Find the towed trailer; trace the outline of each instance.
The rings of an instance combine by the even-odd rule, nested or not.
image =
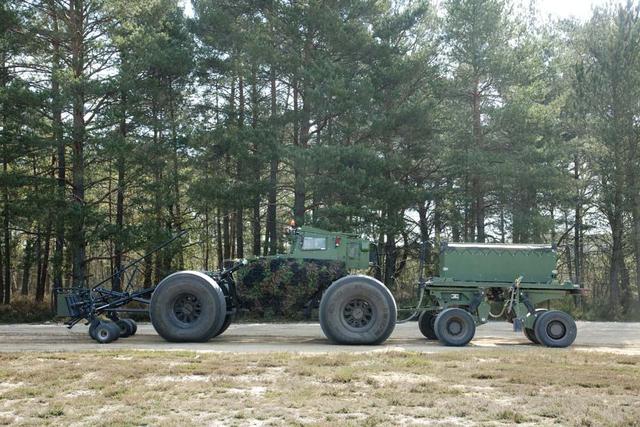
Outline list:
[[[512,244],[443,243],[440,250],[440,275],[420,284],[422,301],[426,301],[425,306],[417,308],[419,329],[427,339],[438,339],[445,345],[464,346],[474,337],[476,327],[486,323],[491,319],[503,319],[513,323],[515,331],[522,331],[531,342],[551,347],[567,347],[573,343],[577,334],[576,324],[570,315],[561,311],[544,309],[546,303],[563,298],[567,295],[582,295],[584,289],[568,281],[560,282],[556,268],[557,250],[554,245]]]
[[[566,347],[572,344],[577,334],[575,322],[567,313],[541,308],[542,303],[581,293],[580,286],[567,282],[558,282],[556,267],[557,248],[550,245],[476,244],[445,244],[441,246],[440,275],[426,280],[421,277],[417,284],[419,301],[416,307],[403,310],[413,312],[407,319],[399,321],[396,301],[388,288],[375,278],[364,275],[349,275],[334,281],[320,297],[319,320],[323,333],[332,343],[352,345],[374,345],[382,343],[391,335],[397,323],[418,319],[419,328],[424,336],[450,346],[464,346],[472,340],[477,326],[487,323],[491,317],[502,318],[513,323],[515,330],[522,329],[530,341],[550,347]],[[69,317],[68,328],[85,319],[90,325],[90,335],[101,344],[132,334],[128,327],[132,321],[118,318],[119,314],[127,311],[126,304],[135,301],[146,306],[154,329],[169,342],[205,342],[221,334],[227,329],[239,307],[233,273],[248,263],[242,260],[218,272],[180,271],[167,276],[156,287],[135,291],[128,289],[120,293],[101,288],[61,290],[58,296],[58,313]],[[333,244],[335,249],[343,243],[342,239],[327,237],[327,247],[317,240],[323,234],[313,229],[309,234],[315,241],[310,249],[325,250]],[[301,232],[292,234],[300,249],[306,248]],[[352,249],[366,253],[370,250],[359,241]],[[126,267],[137,272],[137,266],[148,254]]]

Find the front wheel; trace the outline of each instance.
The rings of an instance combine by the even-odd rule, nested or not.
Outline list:
[[[176,342],[203,342],[208,340],[212,337],[222,328],[226,314],[226,302],[222,289],[212,278],[202,273],[193,271],[181,271],[173,274],[162,280],[160,284],[155,289],[151,298],[149,312],[152,324],[157,332],[166,340]]]
[[[421,314],[418,320],[418,324],[420,331],[426,339],[433,340],[437,340],[438,338],[435,332],[435,321],[437,314],[433,312],[425,311],[421,313]]]
[[[397,316],[397,309],[395,300],[386,286],[372,277],[360,275],[353,275],[339,279],[330,286],[322,297],[319,310],[320,324],[325,336],[330,340],[339,344],[375,345],[384,342],[391,334],[395,327]]]
[[[475,323],[472,316],[466,310],[458,308],[450,308],[441,312],[436,318],[434,328],[440,342],[448,346],[464,346],[468,344],[475,335]]]

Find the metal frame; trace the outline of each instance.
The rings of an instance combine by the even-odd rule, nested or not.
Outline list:
[[[59,316],[70,317],[64,324],[70,329],[78,323],[84,320],[91,322],[99,316],[104,314],[113,321],[118,320],[118,313],[148,313],[148,308],[129,308],[125,306],[132,302],[138,302],[148,306],[150,302],[150,296],[156,287],[134,290],[134,279],[140,270],[140,263],[155,253],[163,249],[179,238],[185,235],[188,231],[183,231],[153,249],[144,255],[121,268],[115,273],[90,288],[79,287],[55,289],[57,311]],[[127,282],[123,291],[116,291],[105,288],[105,284],[110,282],[117,277],[121,283]]]
[[[504,315],[511,320],[519,319],[525,327],[532,328],[535,320],[534,312],[538,305],[548,301],[560,299],[567,295],[580,295],[584,292],[578,285],[570,282],[560,283],[556,281],[545,283],[521,283],[516,279],[514,283],[464,282],[438,278],[434,278],[424,283],[424,288],[427,299],[431,304],[419,309],[419,311],[441,311],[447,308],[458,307],[466,309],[473,317],[477,326],[488,322],[491,316],[491,301],[504,302]],[[491,299],[489,290],[496,289],[504,294],[508,292],[508,297],[504,299]]]

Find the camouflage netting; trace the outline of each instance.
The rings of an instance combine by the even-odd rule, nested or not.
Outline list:
[[[315,296],[319,296],[333,281],[348,274],[343,263],[328,261],[309,261],[301,262],[287,259],[255,260],[237,273],[237,287],[241,311],[245,313],[250,317],[284,317],[294,319],[299,319],[303,317],[305,305]]]

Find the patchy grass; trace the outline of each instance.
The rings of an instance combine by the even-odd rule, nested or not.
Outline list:
[[[303,424],[376,425],[419,424],[510,425],[520,423],[532,425],[637,425],[640,421],[640,357],[536,348],[531,351],[488,350],[426,354],[410,352],[339,353],[326,355],[270,354],[246,354],[130,351],[118,352],[0,354],[0,424],[57,425],[79,424],[84,425],[260,425]]]

